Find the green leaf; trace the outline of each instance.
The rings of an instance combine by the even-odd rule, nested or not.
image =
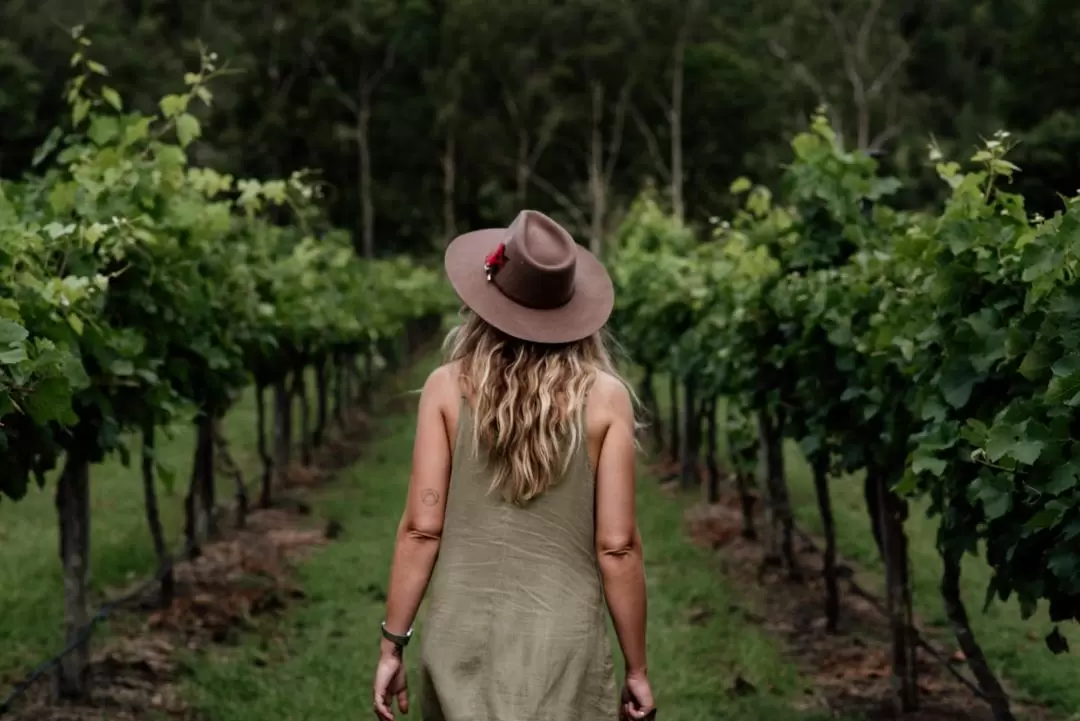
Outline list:
[[[1019,373],[1029,380],[1034,380],[1040,376],[1049,366],[1053,351],[1047,342],[1040,340],[1026,353],[1018,369]]]
[[[995,492],[992,494],[984,495],[982,499],[983,503],[984,511],[989,520],[993,520],[1002,517],[1008,513],[1012,507],[1012,501],[1011,494],[1007,492]]]
[[[1063,403],[1077,395],[1080,390],[1080,371],[1072,373],[1071,375],[1065,376],[1059,375],[1055,370],[1055,374],[1047,386],[1045,393],[1045,397],[1047,402],[1052,404],[1057,403]],[[1068,368],[1067,364],[1062,368]]]
[[[1026,440],[1018,440],[1014,445],[1011,451],[1011,456],[1021,463],[1029,465],[1033,464],[1039,457],[1044,447],[1044,443],[1041,441],[1028,439]]]
[[[185,110],[187,106],[188,100],[186,96],[175,94],[170,94],[163,97],[159,102],[159,107],[163,115],[167,118],[172,118]]]
[[[1024,421],[1017,425],[1003,422],[993,425],[988,434],[985,450],[990,461],[995,463],[1005,456],[1009,456],[1021,463],[1031,465],[1039,458],[1045,446],[1046,428],[1040,424]]]
[[[103,146],[113,141],[119,135],[119,122],[116,117],[99,115],[93,118],[87,131],[88,136],[92,142],[99,146]]]
[[[0,365],[12,365],[27,360],[27,355],[25,349],[21,346],[17,346],[6,350],[0,350]]]
[[[947,362],[937,383],[947,403],[954,408],[958,409],[966,405],[971,395],[976,379],[975,374],[966,360],[954,359]]]
[[[1052,554],[1048,562],[1047,566],[1052,573],[1062,579],[1068,581],[1073,582],[1080,567],[1080,561],[1074,553],[1066,551]]]
[[[32,159],[32,167],[36,167],[55,150],[63,136],[63,131],[58,127],[54,127],[41,145],[36,151]]]
[[[927,473],[940,477],[947,467],[947,462],[934,456],[916,454],[912,460],[911,468],[914,473]]]
[[[84,330],[84,323],[77,315],[71,314],[67,316],[67,321],[69,325],[77,335],[82,335]]]
[[[14,321],[4,318],[0,318],[0,347],[9,346],[26,340],[29,334],[27,330],[22,326]]]
[[[109,367],[112,374],[124,377],[133,375],[135,370],[132,361],[125,359],[119,359],[112,362]]]
[[[733,181],[729,187],[729,192],[734,195],[738,195],[749,191],[753,186],[752,182],[746,177],[741,176],[734,181]]]
[[[1052,372],[1055,377],[1065,377],[1070,376],[1080,371],[1080,354],[1072,353],[1062,357],[1052,365]]]
[[[90,102],[84,98],[79,97],[75,99],[72,105],[72,121],[73,125],[78,126],[86,117],[90,109]]]
[[[1044,508],[1036,513],[1025,525],[1032,530],[1042,530],[1053,527],[1060,521],[1062,514],[1061,509],[1049,508]]]
[[[120,95],[115,89],[106,86],[102,88],[102,96],[105,101],[118,112],[122,111],[123,103]]]
[[[201,128],[197,119],[189,113],[183,113],[176,117],[176,130],[178,139],[182,147],[186,147],[196,138],[200,136],[201,132]]]
[[[1080,466],[1075,462],[1071,461],[1057,467],[1050,475],[1050,480],[1042,490],[1048,493],[1058,495],[1075,487],[1080,477]]]
[[[71,390],[64,378],[48,378],[39,383],[25,400],[24,404],[27,414],[37,423],[42,424],[52,421],[60,421],[66,423],[73,423],[77,420],[71,407]]]

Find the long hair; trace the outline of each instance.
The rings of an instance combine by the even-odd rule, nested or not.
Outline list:
[[[601,371],[620,379],[601,332],[576,342],[558,345],[537,344],[512,338],[494,328],[467,309],[463,309],[463,322],[448,333],[443,346],[449,361],[459,361],[461,390],[475,404],[471,447],[478,458],[485,452],[494,471],[490,492],[498,492],[505,501],[521,505],[543,493],[564,476],[575,451],[588,443],[582,421],[588,394]]]

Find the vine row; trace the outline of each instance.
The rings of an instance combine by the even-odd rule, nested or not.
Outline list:
[[[139,439],[148,524],[162,565],[161,600],[168,603],[173,592],[170,559],[158,514],[156,482],[172,487],[174,471],[160,463],[154,451],[161,431],[189,422],[196,426],[193,470],[185,503],[185,548],[196,555],[201,540],[217,534],[214,465],[234,471],[240,523],[248,506],[246,490],[218,423],[245,388],[255,383],[259,408],[260,506],[272,505],[274,481],[291,461],[293,398],[300,398],[300,460],[307,461],[328,427],[403,347],[436,330],[449,298],[438,271],[403,259],[360,260],[347,234],[330,226],[319,207],[321,189],[312,174],[298,173],[286,179],[237,178],[191,163],[191,144],[201,136],[200,109],[213,103],[211,80],[220,72],[214,54],[203,54],[198,71],[185,74],[182,91],[162,97],[154,113],[126,109],[121,95],[108,84],[109,71],[89,56],[90,41],[77,29],[67,101],[71,114],[36,154],[34,175],[0,185],[0,464],[0,500],[19,501],[32,483],[55,482],[64,583],[66,640],[77,641],[87,624],[91,469],[112,455],[130,463],[130,440]],[[88,644],[78,643],[60,662],[54,690],[62,698],[88,695]],[[275,408],[272,443],[265,438],[263,397],[272,388]],[[314,378],[316,407],[308,409],[307,378]]]
[[[1007,158],[1011,138],[1003,131],[985,143],[964,167],[930,147],[930,159],[947,190],[942,207],[909,211],[889,202],[901,184],[881,174],[874,158],[842,148],[825,118],[816,116],[810,129],[796,137],[778,193],[741,178],[730,187],[740,209],[715,223],[705,242],[646,195],[639,199],[618,233],[611,260],[618,298],[614,326],[644,375],[639,394],[653,412],[655,441],[676,452],[685,485],[696,484],[700,449],[705,448],[709,500],[721,494],[715,437],[725,432],[744,515],[744,535],[763,534],[767,564],[800,578],[782,445],[786,438],[796,440],[811,466],[824,533],[825,613],[829,630],[836,632],[840,609],[830,483],[862,482],[870,525],[885,567],[896,707],[908,712],[918,703],[905,519],[912,499],[924,499],[939,522],[936,541],[944,566],[941,588],[945,608],[978,686],[1000,720],[1013,718],[1008,699],[977,644],[960,593],[961,558],[981,553],[993,571],[986,603],[1017,597],[1026,618],[1043,602],[1053,623],[1077,620],[1080,615],[1080,291],[1076,279],[1080,241],[1080,197],[1064,198],[1062,210],[1050,219],[1030,215],[1007,184],[1018,170]],[[658,422],[655,381],[670,378],[674,403],[669,423]],[[759,486],[763,508],[761,529],[755,526],[753,483]],[[1065,649],[1056,626],[1046,638],[1054,653]]]

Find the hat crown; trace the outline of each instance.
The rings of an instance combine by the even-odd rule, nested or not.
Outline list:
[[[558,308],[569,302],[574,295],[577,252],[576,244],[571,235],[558,223],[544,214],[533,210],[521,211],[507,230],[503,263],[491,276],[493,282],[503,294],[512,300],[526,307],[541,310]]]

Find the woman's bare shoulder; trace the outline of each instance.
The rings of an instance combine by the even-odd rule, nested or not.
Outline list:
[[[460,364],[457,360],[436,367],[429,375],[424,384],[423,392],[444,401],[449,401],[458,398],[460,391],[459,375],[460,371]]]
[[[589,401],[589,411],[590,418],[608,425],[615,421],[626,422],[633,424],[633,406],[630,393],[624,383],[617,377],[604,371],[599,371],[597,375]]]

